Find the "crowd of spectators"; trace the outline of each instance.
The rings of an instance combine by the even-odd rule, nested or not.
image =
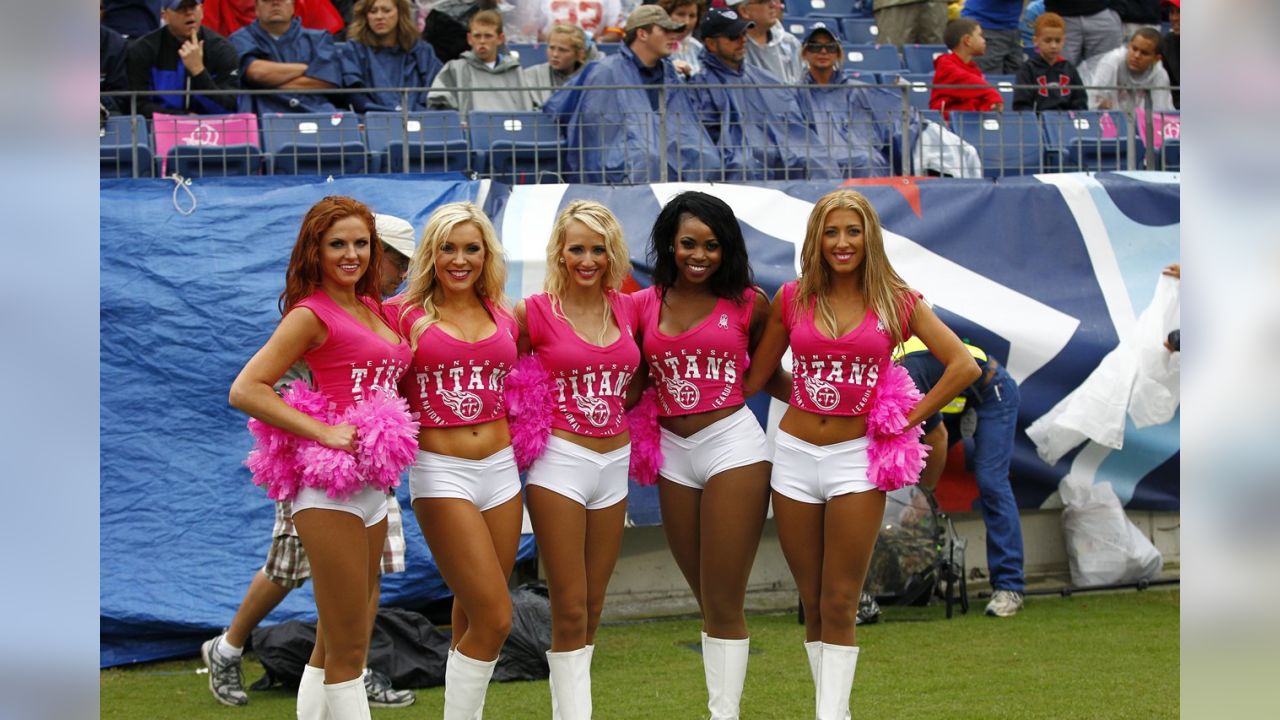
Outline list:
[[[887,161],[873,150],[890,145],[893,132],[875,121],[901,107],[900,94],[872,91],[840,70],[845,51],[836,31],[818,27],[799,38],[785,28],[783,0],[710,0],[609,0],[101,0],[101,89],[136,91],[138,114],[192,114],[423,110],[544,111],[558,117],[569,143],[582,142],[604,166],[649,168],[662,159],[652,140],[663,135],[711,145],[721,157],[709,166],[730,169],[743,180],[772,177],[772,170],[804,167],[808,177],[856,173],[881,174]],[[943,42],[949,51],[936,58],[930,106],[946,115],[953,111],[1116,109],[1176,109],[1178,69],[1181,0],[873,0],[880,41],[887,44]],[[507,46],[519,39],[545,45],[548,62],[528,68]],[[630,84],[648,88],[590,100],[581,87]],[[986,76],[1017,74],[1012,109]],[[103,115],[131,113],[128,98],[103,97]],[[684,164],[690,145],[676,144],[667,162]],[[1025,54],[1021,27],[1030,20],[1034,51]],[[843,158],[823,158],[815,149],[850,148]],[[237,89],[277,90],[272,93],[208,94]],[[1166,15],[1172,28],[1163,37],[1156,27]],[[653,113],[671,114],[681,122],[647,116]]]

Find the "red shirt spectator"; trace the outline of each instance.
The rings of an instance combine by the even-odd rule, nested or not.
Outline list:
[[[987,83],[984,75],[972,59],[985,53],[985,40],[982,34],[982,28],[972,19],[962,17],[948,23],[944,36],[951,51],[934,59],[935,72],[929,108],[943,111],[944,118],[949,119],[950,111],[982,111],[1003,110],[1003,97]],[[979,87],[945,87],[950,85]]]

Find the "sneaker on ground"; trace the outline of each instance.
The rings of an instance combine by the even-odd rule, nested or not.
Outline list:
[[[874,596],[868,592],[863,591],[860,596],[859,605],[856,613],[855,624],[860,625],[877,623],[880,617],[881,610]]]
[[[369,707],[406,707],[413,704],[416,700],[416,695],[412,690],[404,689],[398,690],[393,688],[389,678],[383,673],[367,668],[364,675],[364,684],[366,689]]]
[[[1000,617],[1010,617],[1016,614],[1023,606],[1023,594],[1017,591],[1003,590],[995,590],[985,610],[985,615]]]
[[[248,703],[249,699],[243,688],[241,665],[238,658],[230,658],[218,652],[217,646],[221,635],[202,643],[201,654],[209,673],[209,689],[219,703],[229,706],[242,706]]]

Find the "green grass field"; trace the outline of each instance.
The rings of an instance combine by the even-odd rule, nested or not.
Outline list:
[[[968,615],[945,620],[943,608],[886,608],[883,622],[859,629],[861,654],[851,701],[854,718],[1142,718],[1177,718],[1179,711],[1179,592],[1150,589],[1144,592],[1029,598],[1025,612],[1009,620],[984,617],[977,601]],[[702,669],[697,647],[698,621],[686,619],[609,625],[599,631],[593,669],[594,716],[603,720],[643,719],[676,720],[707,717]],[[199,657],[100,672],[101,718],[214,718],[221,720],[294,717],[294,695],[288,691],[250,692],[251,703],[242,709],[219,706],[210,694]],[[751,616],[752,655],[741,707],[743,720],[813,718],[813,689],[802,643],[804,635],[793,614]],[[551,715],[546,681],[497,684],[491,687],[486,705],[486,718],[546,718]],[[416,705],[406,709],[373,710],[373,718],[438,718],[442,716],[443,687],[419,691]],[[262,676],[261,666],[249,655],[245,663],[246,686]]]

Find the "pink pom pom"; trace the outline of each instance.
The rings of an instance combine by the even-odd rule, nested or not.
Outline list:
[[[358,438],[357,467],[366,484],[385,492],[399,485],[401,474],[416,458],[419,425],[412,417],[406,400],[393,392],[374,387],[367,395],[364,402],[349,408],[341,420],[356,427]]]
[[[304,441],[295,434],[255,419],[249,419],[248,427],[255,440],[255,445],[245,462],[253,474],[254,483],[266,488],[270,498],[280,500],[292,498],[303,484],[302,476],[297,454]],[[305,380],[297,380],[287,386],[282,395],[286,403],[308,415],[324,422],[329,422],[329,401],[324,395],[312,389]]]
[[[358,472],[356,457],[348,452],[327,447],[315,441],[304,441],[297,453],[297,460],[303,486],[325,490],[329,497],[344,498],[361,489],[364,484]]]
[[[550,437],[554,407],[552,378],[535,355],[529,354],[519,357],[504,382],[504,393],[512,439],[512,445],[518,468],[523,473],[545,450]]]
[[[303,486],[324,489],[329,497],[345,498],[367,486],[373,486],[384,492],[398,485],[401,472],[416,458],[418,425],[410,415],[407,402],[393,393],[379,389],[372,390],[364,402],[347,409],[341,417],[333,417],[329,399],[312,388],[301,379],[289,385],[281,395],[285,403],[327,424],[349,423],[356,427],[359,449],[356,455],[324,446],[253,418],[248,424],[256,442],[245,463],[253,473],[255,483],[267,488],[268,496],[277,500],[292,499]]]
[[[922,397],[907,371],[899,365],[890,362],[879,375],[875,394],[867,415],[868,455],[869,462],[868,479],[878,488],[887,492],[918,483],[929,450],[928,446],[920,442],[924,430],[919,424],[904,431],[908,415]]]
[[[655,485],[663,460],[660,429],[657,421],[658,411],[656,388],[650,385],[642,394],[638,403],[625,414],[630,436],[631,449],[629,475],[641,486]]]

